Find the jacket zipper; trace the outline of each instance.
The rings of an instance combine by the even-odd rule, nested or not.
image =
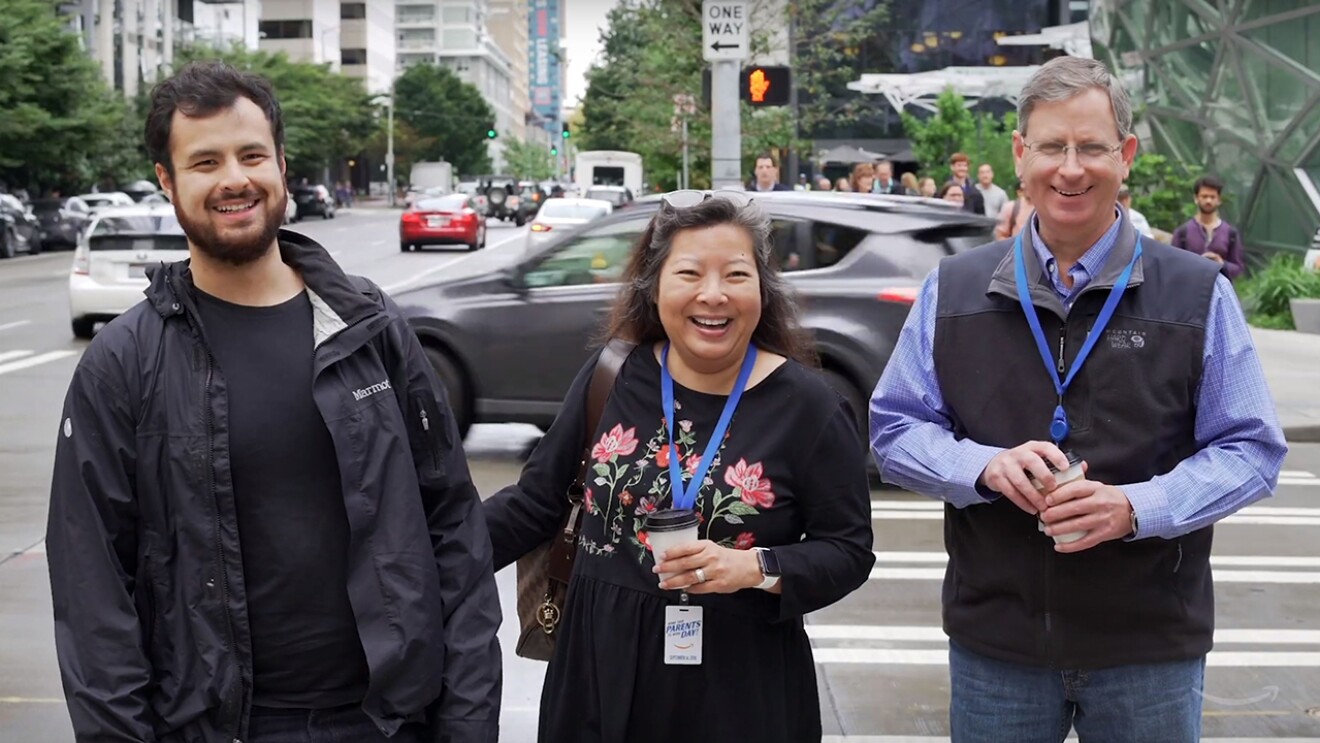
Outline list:
[[[423,431],[423,437],[431,458],[432,469],[438,471],[440,467],[439,458],[439,454],[430,427],[430,420],[427,413],[424,400],[419,398],[418,401],[420,421]]]
[[[1065,360],[1065,350],[1066,328],[1066,322],[1064,326],[1061,330],[1059,340],[1059,351],[1057,365],[1057,371],[1061,376],[1066,373]]]

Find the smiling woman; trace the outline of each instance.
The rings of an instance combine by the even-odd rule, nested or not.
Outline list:
[[[777,267],[768,215],[743,193],[669,193],[629,256],[606,333],[638,344],[620,369],[596,430],[587,430],[586,397],[596,358],[581,370],[551,428],[526,464],[521,479],[484,504],[498,569],[545,542],[567,515],[567,492],[587,444],[594,478],[584,495],[581,539],[542,697],[541,742],[577,742],[585,729],[608,741],[747,740],[769,743],[818,742],[823,735],[810,646],[800,617],[841,599],[864,582],[874,561],[865,456],[852,411],[815,371],[798,325],[795,300]],[[680,521],[696,534],[662,549],[659,534]]]

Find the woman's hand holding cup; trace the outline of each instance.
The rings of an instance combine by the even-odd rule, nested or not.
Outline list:
[[[733,549],[721,546],[709,540],[701,540],[672,547],[655,556],[658,562],[653,569],[653,573],[670,575],[668,579],[660,583],[660,588],[667,590],[684,590],[691,594],[709,594],[732,593],[740,590],[759,586],[763,580],[757,556],[753,551]]]

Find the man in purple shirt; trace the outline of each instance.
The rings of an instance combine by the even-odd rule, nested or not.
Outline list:
[[[1219,264],[1223,273],[1231,280],[1236,279],[1244,269],[1243,249],[1240,236],[1236,228],[1222,219],[1219,214],[1223,187],[1223,181],[1212,175],[1206,175],[1196,181],[1194,191],[1198,212],[1196,216],[1177,228],[1173,234],[1171,245],[1201,255]]]

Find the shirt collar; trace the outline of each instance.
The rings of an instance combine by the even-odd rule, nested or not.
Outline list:
[[[1098,274],[1107,261],[1116,242],[1123,221],[1121,212],[1115,207],[1115,221],[1110,227],[1081,257],[1077,263],[1070,269],[1070,273],[1082,272],[1088,280]],[[1034,212],[1029,222],[1032,244],[1041,267],[1053,281],[1061,280],[1049,273],[1050,267],[1055,265],[1056,260],[1039,235],[1038,226],[1038,214]],[[1082,288],[1074,280],[1074,289]]]

